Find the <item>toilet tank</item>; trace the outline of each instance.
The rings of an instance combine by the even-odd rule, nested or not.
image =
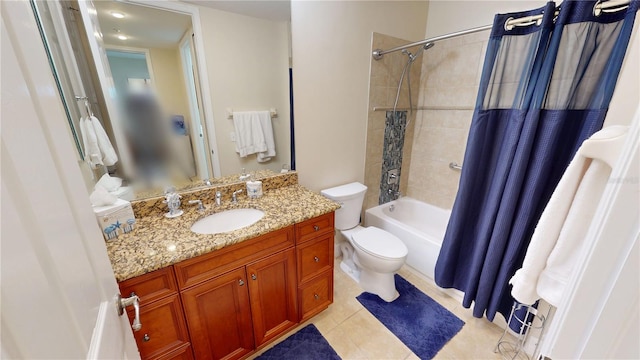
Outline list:
[[[322,195],[341,204],[341,208],[335,212],[335,228],[339,230],[345,230],[353,228],[359,225],[363,202],[367,187],[360,183],[355,182],[327,189],[321,191]]]

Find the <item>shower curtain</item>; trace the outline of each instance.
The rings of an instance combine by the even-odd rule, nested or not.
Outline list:
[[[492,320],[497,312],[507,317],[513,302],[508,281],[521,265],[536,224],[556,185],[581,143],[602,126],[629,41],[638,4],[636,0],[625,9],[594,14],[595,1],[564,1],[555,17],[556,8],[553,2],[533,11],[496,15],[488,46],[478,95],[467,144],[458,192],[435,270],[435,281],[441,287],[458,289],[464,292],[463,306],[468,308],[474,303],[473,316]],[[541,14],[544,18],[535,24],[507,29],[504,23],[509,19]]]

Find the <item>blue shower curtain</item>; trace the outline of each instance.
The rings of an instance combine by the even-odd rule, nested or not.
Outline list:
[[[636,0],[623,10],[594,14],[595,1],[563,1],[555,19],[556,6],[552,1],[540,9],[524,12],[496,15],[488,46],[477,100],[468,138],[459,188],[435,270],[435,281],[441,287],[458,289],[464,292],[463,306],[468,308],[473,304],[473,316],[492,320],[497,312],[507,317],[513,303],[508,281],[522,264],[530,239],[539,218],[554,189],[580,144],[602,126],[629,41],[638,4]],[[505,29],[507,19],[544,14],[540,22],[528,26]]]

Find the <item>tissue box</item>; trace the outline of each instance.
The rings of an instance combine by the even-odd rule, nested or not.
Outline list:
[[[93,209],[103,234],[106,241],[116,239],[119,235],[130,232],[134,229],[135,221],[135,217],[132,208],[131,203],[125,200],[118,199],[114,204],[105,206],[95,207]]]

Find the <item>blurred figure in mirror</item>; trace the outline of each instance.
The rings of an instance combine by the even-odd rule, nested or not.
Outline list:
[[[157,97],[148,83],[137,82],[130,82],[128,92],[123,97],[123,108],[125,116],[125,132],[135,169],[135,176],[146,188],[162,188],[168,185],[183,181],[189,177],[184,164],[179,161],[174,148],[171,118],[162,109]]]

